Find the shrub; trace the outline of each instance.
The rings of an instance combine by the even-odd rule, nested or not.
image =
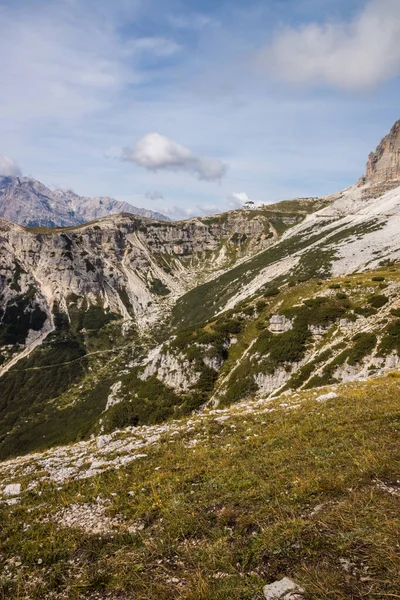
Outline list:
[[[373,295],[368,298],[368,303],[374,308],[378,309],[382,307],[387,304],[389,300],[387,296],[383,295]]]
[[[385,355],[389,354],[394,351],[400,352],[400,320],[396,320],[396,321],[390,324],[385,328],[381,343],[378,351],[380,355]]]
[[[83,318],[82,324],[83,328],[90,330],[98,330],[100,329],[110,322],[118,319],[118,317],[115,313],[107,312],[101,307],[97,305],[93,305],[84,313]]]
[[[256,306],[257,312],[261,312],[265,307],[266,306],[266,302],[262,300],[258,300],[260,301],[257,301]]]
[[[264,297],[271,297],[279,295],[280,291],[281,290],[277,287],[270,287],[269,289],[268,287],[264,293]]]
[[[348,351],[348,364],[353,366],[361,362],[363,358],[371,353],[375,347],[377,342],[377,338],[375,334],[366,332],[360,333],[353,337],[354,344],[352,348]]]
[[[225,396],[225,403],[233,403],[238,401],[255,393],[258,389],[253,376],[249,370],[249,365],[243,363],[235,372],[229,382],[229,386]]]
[[[385,277],[381,276],[374,276],[373,278],[372,276],[372,281],[375,282],[381,282],[385,281]]]
[[[354,308],[354,313],[360,315],[360,316],[369,317],[374,315],[377,313],[376,309],[375,309],[371,307],[360,307],[360,306]]]
[[[150,291],[155,294],[161,296],[166,296],[170,294],[170,290],[169,289],[161,280],[156,278],[151,282],[150,287]]]

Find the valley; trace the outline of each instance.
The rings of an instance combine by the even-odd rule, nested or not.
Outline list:
[[[65,227],[27,226],[0,219],[0,521],[5,524],[0,534],[1,598],[40,599],[172,598],[187,599],[262,598],[262,586],[289,575],[313,600],[397,597],[399,565],[397,546],[399,479],[398,469],[400,325],[400,185],[397,164],[400,129],[397,123],[369,159],[366,175],[344,191],[321,198],[301,198],[175,222],[157,220],[124,212]]]

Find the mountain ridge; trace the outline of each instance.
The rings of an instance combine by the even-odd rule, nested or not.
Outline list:
[[[37,180],[26,177],[13,177],[0,177],[0,217],[24,226],[55,227],[65,227],[79,225],[85,222],[113,214],[124,212],[158,220],[169,221],[169,218],[160,213],[145,209],[136,207],[126,202],[121,202],[109,197],[83,197],[71,191],[51,190]]]
[[[123,213],[66,228],[27,228],[0,221],[0,396],[0,456],[7,456],[31,445],[33,432],[42,427],[38,413],[23,405],[27,394],[38,393],[36,404],[55,428],[41,435],[55,443],[67,438],[127,424],[157,422],[209,404],[233,403],[250,395],[272,395],[288,386],[346,379],[377,370],[384,371],[397,365],[397,345],[381,356],[379,349],[387,335],[380,332],[375,316],[396,326],[394,311],[398,311],[396,266],[400,258],[398,227],[400,215],[400,185],[386,191],[377,198],[369,192],[376,184],[372,180],[321,199],[301,199],[176,222],[161,222]],[[50,405],[69,406],[70,429],[57,428],[62,413],[53,413]],[[344,355],[340,345],[345,343],[352,352]],[[42,390],[42,377],[49,378],[48,387]],[[391,152],[391,145],[383,144],[384,152]],[[19,418],[23,413],[26,426]]]

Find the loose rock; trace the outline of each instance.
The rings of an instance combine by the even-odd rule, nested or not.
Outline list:
[[[285,576],[284,578],[271,584],[265,586],[263,589],[264,596],[266,600],[304,600],[304,590],[294,582]]]

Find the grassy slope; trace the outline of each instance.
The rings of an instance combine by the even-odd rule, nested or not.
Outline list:
[[[390,485],[399,480],[400,389],[398,374],[337,388],[338,397],[323,403],[315,402],[316,392],[306,392],[258,406],[251,405],[194,419],[182,435],[172,436],[146,450],[147,456],[119,470],[112,470],[97,477],[60,486],[44,484],[24,496],[20,506],[0,506],[0,598],[10,600],[53,598],[92,598],[216,600],[262,599],[262,586],[286,575],[302,584],[309,600],[397,598],[400,587],[400,558],[398,542],[400,498],[379,488],[379,481]],[[99,494],[108,501],[107,516],[118,517],[120,525],[108,533],[90,534],[74,528],[60,526],[57,511],[72,504],[97,503]],[[38,474],[34,473],[22,480],[23,488]]]
[[[340,225],[333,223],[321,231],[314,224],[312,230],[281,240],[247,261],[235,267],[213,280],[197,287],[179,298],[172,312],[172,320],[175,325],[193,325],[210,319],[223,308],[232,297],[245,285],[252,281],[262,270],[299,252],[303,252],[299,263],[292,273],[288,272],[286,276],[274,280],[275,285],[290,280],[330,277],[331,265],[335,255],[334,245],[339,243],[354,235],[366,233],[380,226],[372,222],[358,227],[351,226],[344,228]],[[329,233],[329,239],[328,250],[326,238]],[[306,249],[314,243],[315,248]]]
[[[226,405],[253,394],[256,388],[253,377],[258,373],[266,373],[281,362],[267,360],[267,353],[274,349],[285,359],[294,351],[296,339],[287,340],[289,334],[270,336],[270,342],[259,345],[268,328],[270,315],[283,312],[298,304],[304,308],[303,299],[329,294],[328,306],[348,311],[341,316],[352,316],[354,306],[369,307],[369,297],[388,293],[379,286],[390,286],[390,304],[383,306],[384,314],[376,313],[367,327],[380,337],[386,335],[386,322],[397,324],[398,318],[390,314],[389,307],[398,304],[398,290],[400,278],[400,265],[394,265],[371,272],[321,281],[312,280],[282,289],[278,295],[242,303],[237,310],[206,324],[178,332],[174,345],[182,346],[180,357],[190,359],[192,372],[203,372],[206,378],[213,374],[213,380],[207,379],[186,394],[174,394],[157,380],[144,382],[137,378],[137,369],[121,375],[132,360],[146,351],[135,337],[120,336],[118,321],[113,321],[76,339],[68,332],[66,341],[62,342],[64,332],[52,336],[28,358],[18,364],[0,380],[0,459],[87,438],[98,431],[101,417],[106,431],[132,424],[152,424],[185,414],[205,403],[216,392],[222,404]],[[352,350],[356,342],[338,330],[336,324],[313,342],[309,339],[304,349],[324,350],[327,344],[342,342],[342,348],[307,364],[289,380],[288,387],[297,388],[311,378],[312,387],[333,383],[336,357],[340,353],[344,362],[348,357],[343,352]],[[201,362],[205,346],[196,346],[192,343],[199,340],[209,345],[215,355],[224,355],[224,361],[218,376]],[[111,385],[117,381],[123,382],[118,397],[125,400],[103,415]],[[232,334],[238,342],[225,350],[223,343]],[[243,354],[256,339],[261,340],[249,352],[247,359],[243,360]],[[227,325],[237,324],[241,328],[228,335]],[[172,334],[170,329],[162,334],[166,339]],[[341,293],[345,300],[336,300],[336,293]],[[312,316],[316,311],[311,307],[307,312]],[[324,368],[330,361],[333,368]],[[369,352],[367,347],[360,360]],[[158,328],[158,343],[162,339]],[[396,338],[396,345],[392,350],[400,347]],[[319,368],[319,377],[313,377]]]

